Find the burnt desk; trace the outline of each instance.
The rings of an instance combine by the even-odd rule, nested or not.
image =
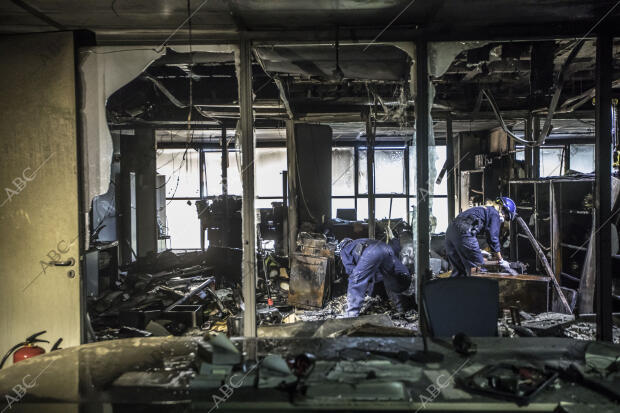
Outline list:
[[[539,313],[549,311],[548,294],[550,278],[546,276],[523,274],[513,276],[505,273],[483,273],[471,274],[475,277],[495,279],[499,282],[499,294],[500,308],[507,308],[511,306],[515,306],[524,311],[534,313]]]

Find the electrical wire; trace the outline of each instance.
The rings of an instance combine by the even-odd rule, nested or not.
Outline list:
[[[206,0],[192,13],[190,13],[191,9],[191,0],[187,0],[187,5],[188,17],[182,24],[188,23],[189,41],[189,49],[192,60],[189,66],[188,77],[189,99],[189,107],[187,121],[187,132],[188,130],[186,145],[179,170],[182,167],[186,160],[188,151],[190,146],[193,142],[194,138],[194,131],[191,127],[191,122],[193,107],[193,82],[192,75],[193,71],[192,40],[192,30],[191,17],[208,1]],[[179,187],[180,177],[180,173],[177,177],[175,188],[172,194],[173,195],[167,198],[174,198]],[[170,199],[166,205],[169,206],[173,199]],[[166,41],[170,39],[171,35]]]

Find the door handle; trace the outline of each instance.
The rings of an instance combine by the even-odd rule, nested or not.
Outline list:
[[[52,261],[48,262],[48,265],[53,266],[74,266],[75,264],[75,259],[72,257],[71,256],[68,260],[62,261]]]

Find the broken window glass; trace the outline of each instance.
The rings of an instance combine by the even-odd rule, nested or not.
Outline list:
[[[375,148],[375,194],[404,194],[404,149],[385,149]],[[359,149],[359,156],[358,186],[360,194],[368,194],[367,177],[367,166],[366,149]]]
[[[332,196],[354,196],[354,174],[355,170],[354,165],[354,148],[332,148]],[[334,210],[334,218],[335,216],[335,208]]]
[[[229,152],[229,161],[227,173],[228,189],[228,195],[242,195],[241,170],[241,163],[242,163],[240,151]]]
[[[593,144],[570,144],[570,168],[571,170],[583,173],[589,173],[594,172],[595,168],[595,157],[594,153],[595,147]]]
[[[282,171],[287,170],[287,157],[286,148],[256,148],[255,156],[256,156],[255,168],[256,180],[256,195],[260,197],[282,197]]]
[[[166,202],[167,233],[170,237],[170,247],[173,249],[200,249],[200,224],[197,213],[196,207],[194,201],[180,200],[170,200]]]
[[[367,153],[366,149],[359,149],[358,170],[358,194],[368,194],[367,175]]]
[[[205,152],[206,184],[206,196],[216,196],[222,194],[222,186],[221,153],[219,150],[213,151]],[[238,159],[240,163],[241,153],[234,151],[230,151],[228,155],[229,163],[228,172],[228,191],[229,195],[241,195],[242,191],[239,168],[237,163]]]
[[[158,149],[156,157],[156,166],[157,174],[166,175],[166,198],[193,197],[200,197],[199,159],[199,153],[192,149],[187,150],[183,149]]]
[[[540,177],[557,176],[563,175],[564,164],[563,155],[563,149],[564,148],[560,147],[550,148],[540,148]]]
[[[205,152],[206,186],[206,194],[209,196],[222,195],[221,160],[221,152],[217,151],[217,152]]]
[[[377,149],[375,152],[375,192],[378,194],[389,194],[393,193],[400,194],[404,193],[404,149]]]

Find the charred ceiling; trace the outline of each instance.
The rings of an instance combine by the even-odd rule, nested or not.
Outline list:
[[[442,76],[433,79],[435,89],[434,112],[451,111],[455,119],[455,131],[485,129],[496,119],[482,90],[492,94],[508,125],[517,129],[528,112],[545,114],[557,89],[557,79],[576,40],[588,34],[593,37],[602,27],[620,35],[620,10],[615,1],[575,0],[530,0],[517,3],[508,0],[434,1],[386,0],[319,0],[315,1],[285,0],[274,2],[254,0],[131,0],[104,2],[93,0],[14,0],[0,3],[0,33],[25,33],[41,31],[86,29],[96,33],[98,45],[134,46],[188,44],[190,37],[195,44],[238,44],[240,39],[251,39],[254,45],[253,88],[255,95],[254,107],[257,127],[277,127],[291,117],[306,121],[335,122],[359,122],[372,106],[379,122],[402,129],[412,126],[413,101],[410,85],[411,56],[390,42],[410,42],[422,38],[432,41],[482,41],[481,46],[461,52]],[[168,51],[140,76],[109,99],[109,122],[116,126],[145,122],[178,125],[188,118],[189,82],[192,78],[193,121],[206,127],[234,126],[238,115],[237,80],[232,56],[225,53],[195,53],[191,56]],[[594,43],[588,40],[565,69],[559,102],[554,114],[554,131],[564,118],[593,119]],[[191,29],[184,23],[191,11]],[[615,88],[620,87],[616,67]]]
[[[255,47],[253,69],[254,109],[257,127],[279,127],[289,118],[329,123],[338,122],[361,122],[367,112],[373,111],[380,123],[400,129],[413,127],[414,100],[409,88],[412,59],[401,47],[384,44],[365,46],[335,42],[331,44],[266,46]],[[449,110],[456,120],[455,131],[487,129],[497,125],[487,94],[492,97],[507,123],[517,130],[522,129],[522,119],[530,112],[546,115],[554,93],[559,92],[559,101],[554,116],[554,130],[570,129],[589,133],[591,125],[583,120],[593,118],[592,94],[595,76],[594,41],[586,40],[575,50],[576,41],[559,40],[534,42],[492,42],[460,52],[441,76],[431,78],[435,88],[434,112],[439,120]],[[152,64],[137,78],[110,98],[108,105],[109,121],[114,125],[145,122],[183,123],[187,121],[190,98],[190,80],[193,107],[192,120],[201,120],[204,125],[234,127],[239,116],[236,74],[233,55],[224,53],[178,53],[168,50],[166,54]],[[620,62],[620,42],[615,49],[616,63]],[[616,78],[620,78],[620,67],[615,67]]]
[[[582,36],[615,4],[615,0],[529,0],[516,3],[510,0],[428,1],[392,0],[319,0],[312,1],[284,0],[269,2],[258,0],[208,0],[193,20],[193,39],[207,42],[238,41],[241,33],[245,38],[269,41],[332,41],[338,28],[342,40],[368,41],[374,38],[397,16],[390,29],[381,34],[381,41],[402,41],[424,36],[432,40],[494,40],[571,37]],[[0,3],[0,33],[21,33],[56,30],[61,27],[67,30],[87,29],[96,33],[99,42],[107,44],[160,44],[187,16],[187,0],[132,0],[104,2],[95,0],[13,0]],[[620,10],[616,9],[606,19],[612,27],[618,27]],[[172,41],[183,44],[187,39],[187,31],[184,27]],[[201,4],[202,0],[191,0],[190,5],[193,10]]]

